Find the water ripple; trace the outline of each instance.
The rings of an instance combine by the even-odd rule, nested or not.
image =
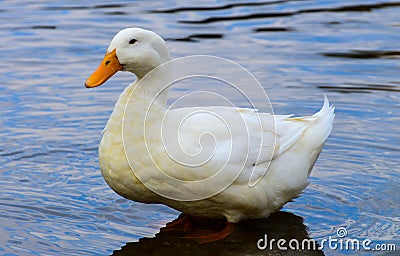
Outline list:
[[[386,3],[368,4],[353,5],[336,7],[326,8],[304,9],[296,11],[290,12],[280,12],[260,13],[256,13],[244,15],[235,15],[220,17],[210,17],[205,19],[199,20],[183,20],[178,22],[192,24],[204,24],[225,21],[249,20],[254,19],[261,19],[272,18],[293,16],[301,14],[315,13],[334,12],[369,12],[375,9],[387,8],[400,6],[400,2],[390,2]]]
[[[298,0],[282,0],[278,1],[258,2],[250,2],[236,3],[228,4],[220,6],[209,6],[205,7],[201,6],[195,7],[183,7],[175,8],[160,10],[154,10],[148,12],[152,13],[171,13],[186,12],[190,12],[211,11],[218,10],[231,9],[237,7],[241,7],[260,6],[271,5],[284,3],[292,1],[300,1]]]
[[[362,50],[352,50],[349,52],[333,52],[321,53],[323,56],[332,57],[350,58],[363,59],[367,59],[386,58],[393,58],[398,59],[400,56],[400,51],[380,51],[374,50],[376,51]]]

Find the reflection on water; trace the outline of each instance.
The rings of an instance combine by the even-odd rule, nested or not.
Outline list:
[[[0,255],[105,255],[113,253],[123,255],[137,250],[149,255],[160,255],[155,249],[161,246],[172,253],[182,250],[200,252],[218,251],[222,255],[283,255],[277,251],[257,251],[256,243],[264,233],[276,237],[309,237],[319,241],[333,234],[337,227],[346,226],[349,238],[389,241],[399,244],[400,159],[399,20],[400,2],[368,0],[352,1],[298,1],[294,0],[258,1],[161,1],[120,1],[116,4],[66,0],[62,1],[0,1],[0,116],[0,164],[1,168],[0,191]],[[276,113],[307,115],[319,109],[324,93],[337,108],[334,128],[312,173],[309,186],[302,195],[269,219],[242,223],[233,236],[224,242],[200,246],[169,234],[157,234],[160,228],[177,217],[179,213],[161,205],[146,205],[128,201],[119,197],[108,188],[98,171],[97,150],[100,134],[123,87],[134,79],[130,74],[122,73],[97,90],[86,90],[82,84],[102,57],[109,42],[116,32],[128,26],[139,26],[153,30],[167,39],[173,57],[201,54],[220,56],[237,62],[255,75],[268,93]],[[173,98],[194,90],[189,87],[171,92]],[[343,252],[324,249],[325,255],[338,254]],[[207,104],[207,98],[201,97],[197,104]],[[311,254],[322,254],[315,250]],[[240,105],[240,99],[233,100]]]
[[[399,59],[400,53],[400,51],[378,51],[358,50],[352,50],[349,52],[341,53],[337,52],[337,53],[333,52],[329,53],[322,53],[322,55],[330,57],[338,57],[351,58],[372,59],[387,57],[388,58],[395,58]]]
[[[214,39],[223,38],[224,35],[222,34],[191,34],[191,35],[181,38],[168,39],[167,37],[166,41],[171,41],[169,40],[176,41],[180,41],[193,42],[197,42],[202,39]]]
[[[296,255],[296,253],[301,253],[301,255],[325,255],[322,251],[318,250],[319,245],[316,241],[314,250],[314,245],[310,245],[310,250],[306,249],[301,251],[283,251],[279,250],[275,242],[282,239],[288,242],[292,240],[298,241],[300,244],[305,240],[309,240],[307,228],[303,223],[303,218],[288,212],[277,212],[266,219],[252,220],[244,221],[236,225],[234,233],[224,240],[212,243],[199,245],[197,242],[182,238],[177,234],[162,231],[153,238],[141,238],[138,242],[128,243],[119,250],[114,251],[113,255],[117,256],[128,255],[229,255],[233,256],[248,255]],[[210,221],[209,226],[216,225]],[[261,249],[258,248],[257,243],[260,239],[259,245]],[[292,242],[295,248],[296,242]],[[282,247],[288,247],[288,243]]]
[[[372,84],[366,84],[348,83],[350,84],[346,84],[339,86],[332,86],[326,85],[322,86],[318,86],[318,88],[323,89],[330,91],[334,91],[344,93],[367,93],[373,91],[385,91],[400,92],[400,86],[398,85]]]
[[[223,21],[238,20],[261,19],[291,16],[308,13],[339,12],[364,12],[389,7],[400,6],[400,3],[378,3],[376,4],[372,4],[350,5],[346,6],[321,8],[303,9],[291,12],[276,12],[260,13],[256,13],[234,16],[236,15],[232,15],[221,17],[209,17],[205,19],[194,21],[179,21],[185,23],[194,23],[199,24],[217,22]],[[159,12],[172,13],[170,12],[188,11],[184,8],[180,8],[178,9],[173,9],[162,11],[157,11]],[[211,10],[208,8],[191,8],[192,11]],[[270,1],[265,3],[259,3],[259,5],[268,5],[272,3]],[[278,3],[289,2],[290,1],[279,1]],[[230,7],[241,6],[239,5],[231,5]],[[278,4],[275,1],[271,4]],[[225,5],[220,8],[225,9]],[[210,9],[213,10],[215,7]],[[247,4],[242,4],[245,6]]]

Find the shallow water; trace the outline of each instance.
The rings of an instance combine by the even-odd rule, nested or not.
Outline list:
[[[377,243],[395,243],[400,248],[399,187],[400,175],[400,93],[400,19],[400,1],[247,1],[215,1],[165,1],[160,3],[120,1],[116,4],[82,1],[1,1],[0,6],[0,93],[1,174],[0,185],[0,255],[110,255],[130,255],[139,252],[143,255],[165,255],[179,252],[183,255],[204,255],[208,252],[221,255],[294,255],[295,252],[259,251],[255,244],[268,231],[276,237],[308,237],[320,241],[336,234],[337,227],[346,227],[349,238],[363,240],[368,238]],[[255,230],[240,229],[225,242],[201,246],[182,239],[160,235],[152,239],[138,239],[154,236],[162,226],[178,217],[179,213],[164,206],[139,204],[119,197],[105,184],[98,169],[97,150],[101,132],[118,96],[134,76],[123,73],[108,81],[106,85],[92,90],[85,89],[83,83],[101,59],[110,40],[117,31],[130,25],[151,29],[166,38],[173,57],[201,54],[220,56],[237,62],[255,75],[270,97],[275,113],[305,115],[315,112],[322,103],[324,93],[337,108],[334,128],[312,172],[310,184],[301,197],[286,205],[276,217],[255,223]],[[362,252],[325,249],[312,254],[358,254]],[[174,90],[171,95],[178,98],[180,91]]]

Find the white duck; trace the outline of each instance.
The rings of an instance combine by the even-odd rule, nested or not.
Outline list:
[[[324,105],[321,110],[312,116],[292,118],[286,115],[273,115],[249,109],[229,107],[183,108],[168,110],[166,104],[167,90],[159,91],[169,80],[169,68],[159,68],[171,60],[165,41],[153,32],[138,28],[128,28],[119,32],[112,40],[103,61],[95,72],[86,80],[85,87],[92,88],[102,84],[119,70],[128,71],[136,74],[137,80],[128,86],[121,95],[105,128],[99,148],[99,159],[101,172],[108,185],[117,193],[126,198],[140,202],[165,204],[188,215],[209,218],[225,218],[228,222],[224,229],[213,234],[203,235],[187,235],[200,242],[209,242],[224,238],[233,232],[233,224],[248,218],[263,218],[278,210],[286,203],[299,195],[308,184],[308,177],[332,128],[334,116],[334,109],[325,97]],[[202,136],[209,133],[213,136]]]

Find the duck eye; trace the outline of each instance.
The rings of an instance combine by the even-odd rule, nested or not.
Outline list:
[[[129,44],[135,44],[137,41],[137,39],[131,39],[129,42]]]

